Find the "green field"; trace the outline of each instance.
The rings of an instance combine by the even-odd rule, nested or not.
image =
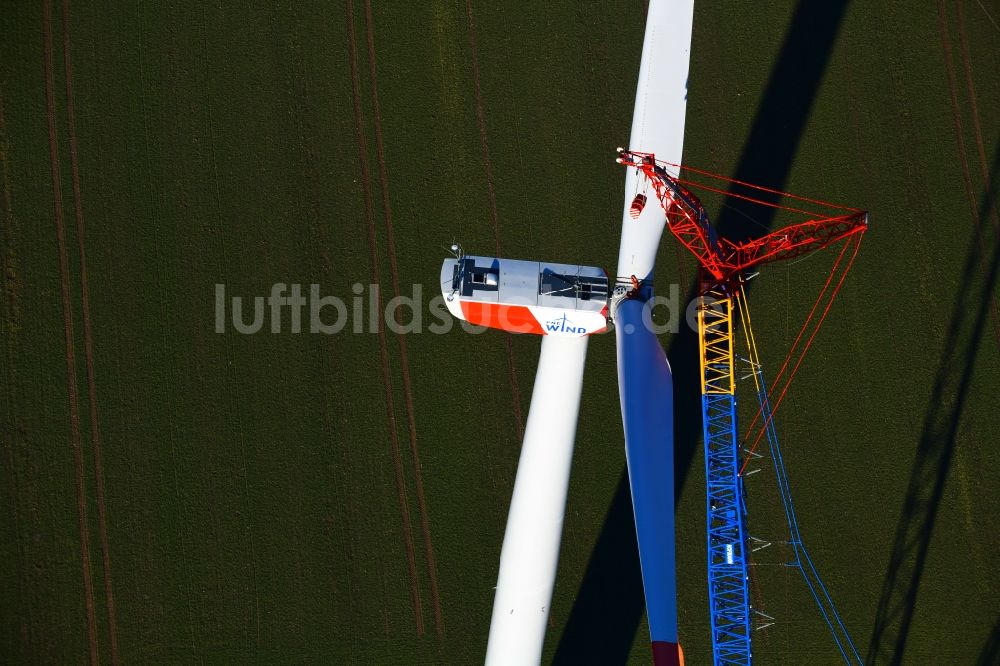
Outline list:
[[[612,150],[627,141],[644,25],[643,3],[288,3],[138,2],[110,10],[48,0],[7,4],[0,16],[0,154],[3,277],[0,419],[0,660],[4,663],[478,663],[485,649],[501,542],[539,346],[538,338],[496,332],[398,335],[384,328],[368,297],[356,317],[353,286],[379,283],[381,304],[420,285],[425,305],[434,294],[445,247],[457,239],[472,253],[608,266],[616,262],[624,179]],[[855,265],[778,416],[779,430],[803,536],[862,655],[874,663],[996,664],[1000,658],[1000,529],[1000,454],[995,443],[1000,367],[998,170],[1000,147],[1000,9],[979,1],[711,3],[696,5],[684,160],[719,173],[871,210],[871,226]],[[613,335],[591,341],[546,663],[648,664],[648,641],[624,466]],[[678,573],[681,638],[689,664],[710,663],[704,536],[704,479],[694,337],[664,335],[675,376]],[[758,555],[753,602],[777,623],[754,634],[756,663],[835,664],[840,658],[800,578],[776,564],[787,554],[778,543]],[[337,335],[282,332],[215,333],[215,285],[244,300],[268,296],[274,283],[315,285],[349,303],[349,326]],[[749,290],[767,370],[778,367],[834,260],[829,252],[794,265],[766,267]],[[751,533],[780,542],[782,517],[767,460],[749,481]],[[687,298],[695,267],[663,239],[656,288]],[[760,229],[714,201],[711,210],[725,233],[739,237]]]

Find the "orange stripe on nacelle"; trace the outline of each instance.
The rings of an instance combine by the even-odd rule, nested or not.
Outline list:
[[[462,311],[468,321],[473,324],[500,329],[515,333],[527,333],[543,335],[546,334],[541,325],[526,306],[508,305],[493,303],[485,303],[474,301],[461,301]]]

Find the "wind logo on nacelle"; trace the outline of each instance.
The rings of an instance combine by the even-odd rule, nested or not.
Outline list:
[[[546,321],[545,327],[548,332],[554,332],[574,334],[583,334],[588,332],[585,326],[577,326],[567,318],[565,314],[560,318]]]

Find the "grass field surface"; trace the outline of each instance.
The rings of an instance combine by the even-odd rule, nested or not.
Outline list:
[[[392,298],[419,290],[424,329],[445,248],[456,239],[471,253],[610,266],[617,256],[624,177],[612,150],[627,140],[644,25],[642,2],[242,3],[142,2],[109,8],[45,0],[8,4],[0,14],[0,206],[3,273],[0,436],[0,660],[6,663],[477,663],[484,656],[500,547],[539,348],[539,339],[499,332],[396,335],[379,313]],[[996,663],[1000,658],[997,404],[1000,382],[998,165],[1000,149],[1000,10],[980,1],[701,3],[696,5],[684,160],[732,177],[869,209],[872,222],[852,272],[776,419],[804,537],[867,663]],[[612,335],[591,340],[546,663],[649,663],[648,640],[624,463]],[[675,374],[678,578],[681,639],[689,664],[710,661],[696,339],[685,329],[663,337]],[[751,533],[776,543],[754,560],[754,604],[777,622],[754,635],[756,663],[838,664],[836,649],[796,572],[782,568],[782,514],[767,460],[748,483]],[[336,335],[271,331],[268,314],[259,333],[216,332],[216,285],[243,299],[245,314],[276,283],[314,285],[348,303],[349,323]],[[767,372],[779,366],[834,260],[829,251],[798,263],[765,268],[748,291]],[[658,262],[657,290],[689,298],[695,266],[665,237]],[[741,214],[706,198],[723,234],[745,237],[785,223],[785,218]],[[752,416],[749,386],[742,386],[744,423]]]

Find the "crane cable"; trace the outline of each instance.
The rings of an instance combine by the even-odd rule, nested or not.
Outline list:
[[[815,215],[814,211],[791,207],[736,193],[724,189],[711,186],[701,182],[688,179],[674,178],[676,182],[708,191],[743,200],[760,205],[777,209],[803,214],[811,217]],[[840,216],[833,215],[820,217],[821,220],[832,219]]]
[[[754,371],[752,375],[757,391],[761,391],[761,386],[758,374],[755,370],[760,366],[759,355],[757,349],[755,336],[753,332],[748,304],[742,282],[739,286],[739,291],[735,293],[737,308],[739,314],[743,325],[744,334],[747,344],[749,359]]]
[[[728,177],[698,168],[655,159],[660,166],[677,168],[679,177],[674,178],[678,183],[699,188],[772,208],[813,216],[818,212],[783,205],[713,187],[701,182],[679,178],[681,169],[727,183],[739,185],[750,189],[842,211],[861,213],[860,209],[802,196]],[[800,353],[775,402],[760,428],[739,472],[741,476],[752,455],[766,432],[792,381],[825,319],[857,255],[864,231],[857,235],[853,251],[816,324]],[[769,400],[810,324],[832,281],[853,239],[848,236],[819,295],[813,305],[782,365],[768,394]],[[752,344],[751,363],[760,363],[750,329],[745,292],[741,286],[736,301],[741,313],[746,313],[745,327],[748,332],[748,343]],[[764,409],[762,404],[758,409],[740,445],[744,447]],[[821,221],[834,220],[841,216],[827,215]],[[754,372],[755,383],[757,378]]]
[[[842,247],[840,253],[832,266],[831,271],[825,283],[790,348],[778,372],[772,381],[772,387],[777,386],[783,376],[785,371],[803,336],[812,321],[817,309],[832,281],[847,249],[847,242]],[[759,407],[747,430],[743,444],[745,444],[758,419],[763,414]]]
[[[798,370],[815,337],[823,323],[851,268],[859,250],[862,234],[858,234],[855,242],[853,251],[816,324],[800,353],[779,394],[748,452],[739,473],[742,474],[759,444],[787,392],[791,382]],[[796,339],[796,344],[807,328],[817,307],[821,301],[830,283],[847,248],[853,242],[850,236],[845,243],[826,283]],[[743,441],[744,445],[749,438],[750,432],[761,414],[760,408]],[[794,344],[782,366],[779,377],[787,366],[794,351]]]
[[[705,170],[685,165],[680,165],[664,161],[656,160],[661,164],[690,172],[705,176],[728,183],[734,183],[748,188],[823,206],[829,208],[850,211],[855,213],[862,212],[862,209],[842,205],[790,193],[757,184],[731,178]],[[753,201],[770,205],[765,202],[751,199]]]
[[[734,292],[734,298],[741,322],[746,342],[753,380],[759,395],[762,386],[759,374],[760,361],[755,338],[751,322],[749,307],[744,288],[741,282],[738,291]],[[752,569],[748,569],[747,575],[751,584],[752,593],[757,603],[758,608],[764,605],[760,582],[757,575]]]
[[[846,663],[852,663],[847,651],[851,651],[858,663],[862,663],[855,646],[801,538],[798,527],[776,435],[773,431],[773,424],[765,423],[764,427],[768,429],[768,438],[778,480],[778,485],[788,522],[790,541],[796,553],[796,563]],[[748,301],[742,283],[733,296],[742,321],[753,376],[762,408],[768,401],[764,384],[756,342],[751,323]],[[747,574],[760,607],[762,600],[757,577],[751,569]],[[842,636],[838,635],[834,623],[839,627]]]

